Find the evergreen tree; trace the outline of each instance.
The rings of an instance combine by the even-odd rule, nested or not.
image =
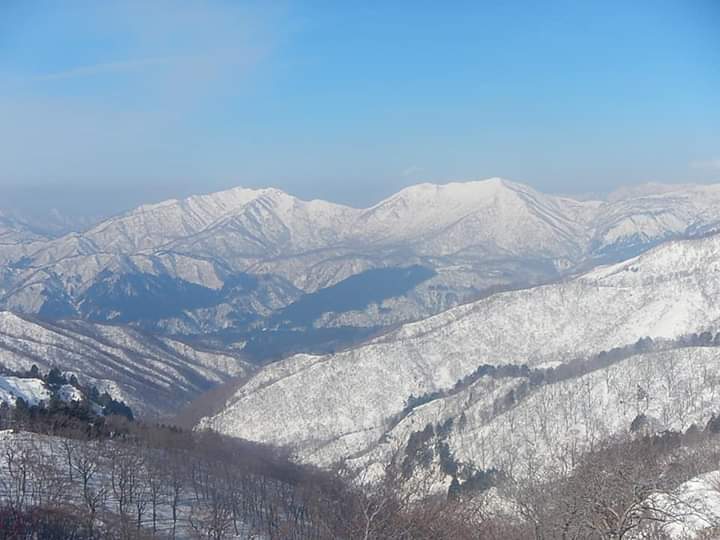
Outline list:
[[[103,408],[103,415],[106,416],[116,415],[117,416],[122,416],[126,418],[131,421],[135,418],[130,408],[123,402],[117,401],[111,398]]]
[[[62,373],[57,367],[53,367],[48,374],[47,379],[47,383],[51,390],[56,391],[63,385],[67,384],[67,380]]]
[[[99,403],[100,398],[100,394],[96,386],[92,386],[89,391],[88,393],[88,397],[89,401],[97,403]]]
[[[460,495],[462,489],[459,481],[457,477],[453,477],[448,490],[448,499],[453,500],[457,499]]]

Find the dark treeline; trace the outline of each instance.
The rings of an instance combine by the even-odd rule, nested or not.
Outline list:
[[[35,415],[15,411],[12,420],[14,432],[4,431],[0,444],[0,539],[63,538],[83,540],[96,539],[181,538],[272,538],[276,539],[391,538],[403,539],[472,538],[473,521],[460,506],[443,496],[412,503],[388,482],[374,490],[362,490],[345,481],[341,474],[293,464],[284,450],[225,437],[213,432],[192,432],[169,426],[145,424],[118,416],[87,418],[81,416]]]
[[[452,388],[431,392],[418,396],[410,395],[403,410],[388,421],[391,429],[395,426],[415,408],[435,400],[449,397],[463,391],[483,377],[501,378],[522,378],[527,380],[495,404],[494,409],[497,413],[505,411],[525,396],[531,388],[547,384],[551,384],[583,376],[589,373],[609,367],[637,354],[691,347],[720,347],[720,333],[705,332],[687,335],[675,340],[653,340],[649,337],[641,338],[633,344],[600,352],[589,357],[578,357],[554,367],[538,368],[531,367],[526,364],[481,364],[472,372],[457,381]]]
[[[681,484],[704,473],[717,470],[720,462],[720,415],[714,415],[705,426],[692,426],[684,433],[670,431],[649,435],[637,433],[606,442],[583,456],[570,474],[533,475],[519,481],[496,470],[478,471],[465,486],[454,476],[447,497],[461,508],[470,500],[480,515],[474,535],[457,537],[497,540],[536,540],[569,539],[603,540],[633,538],[664,540],[671,538],[670,527],[688,519],[696,524],[700,519],[705,529],[697,538],[717,538],[720,533],[720,517],[703,511],[696,501],[683,499],[673,492]],[[427,451],[437,446],[439,439],[433,437],[443,426],[430,426],[412,435],[405,452],[401,475],[419,475],[411,466],[426,467],[434,457]],[[440,458],[441,466],[446,474],[453,475],[458,471],[451,459],[445,465]],[[501,498],[503,510],[489,509],[486,503],[496,496]],[[715,490],[720,496],[720,480],[709,483],[709,491]],[[496,492],[487,490],[496,485]]]
[[[396,539],[520,540],[562,538],[624,538],[640,530],[650,538],[664,539],[664,526],[679,518],[684,508],[670,512],[652,497],[669,493],[681,483],[698,474],[715,469],[720,461],[720,420],[715,416],[705,427],[694,427],[683,434],[670,432],[609,443],[583,457],[571,475],[549,479],[533,478],[519,483],[506,476],[478,476],[471,491],[451,485],[448,495],[438,495],[426,485],[404,483],[414,466],[429,458],[423,453],[426,443],[449,426],[441,425],[412,438],[410,458],[397,469],[389,468],[383,480],[360,489],[345,482],[342,474],[293,464],[283,450],[224,437],[212,432],[192,432],[166,426],[131,422],[121,417],[102,417],[91,427],[82,419],[72,418],[62,425],[39,418],[16,421],[16,429],[36,431],[3,432],[0,448],[0,539],[29,539],[111,540],[153,538]],[[490,512],[485,505],[485,488],[497,484],[510,514]],[[451,459],[443,465],[446,474],[455,473]]]

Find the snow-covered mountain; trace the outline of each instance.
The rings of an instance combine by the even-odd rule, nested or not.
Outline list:
[[[444,185],[422,184],[407,188],[362,213],[358,220],[363,224],[362,236],[368,244],[386,247],[410,248],[418,254],[436,257],[451,256],[463,252],[510,256],[558,258],[575,258],[582,252],[585,243],[583,222],[590,214],[593,204],[544,195],[526,186],[496,178],[479,182],[456,183]]]
[[[126,327],[92,324],[80,321],[69,321],[54,323],[36,321],[8,312],[0,312],[0,366],[13,371],[27,371],[35,364],[43,373],[56,366],[69,376],[74,374],[82,385],[95,385],[101,392],[107,390],[113,396],[126,402],[134,411],[150,417],[175,413],[183,406],[203,392],[233,377],[241,376],[247,372],[248,364],[229,354],[195,349],[179,341],[151,336],[137,330]]]
[[[473,440],[480,431],[489,439],[500,436],[508,416],[499,415],[497,405],[530,380],[529,370],[543,370],[619,348],[631,348],[647,339],[662,343],[705,332],[714,336],[720,326],[720,278],[720,235],[701,239],[667,242],[629,261],[601,268],[559,283],[497,294],[476,302],[463,305],[419,322],[407,324],[360,347],[326,356],[298,355],[268,366],[238,388],[222,410],[201,424],[246,439],[292,445],[302,459],[326,464],[370,454],[382,440],[395,440],[400,448],[414,430],[422,430],[426,423],[464,420]],[[566,395],[574,418],[569,420],[556,410],[548,414],[549,422],[572,422],[572,429],[589,430],[580,423],[583,403],[579,398],[587,385],[593,424],[607,424],[594,432],[604,435],[622,428],[640,412],[626,402],[638,384],[646,385],[652,400],[649,413],[662,419],[663,407],[679,406],[673,389],[661,389],[664,363],[689,366],[683,375],[672,375],[671,384],[679,385],[683,377],[702,377],[702,381],[693,380],[692,403],[664,419],[665,427],[686,429],[690,422],[705,422],[716,406],[713,387],[717,378],[717,349],[707,348],[688,358],[684,349],[662,352],[671,358],[635,358],[616,365],[599,363],[602,375],[590,373],[581,378],[540,387],[525,398],[528,418],[537,415],[537,401],[546,392],[560,392],[548,400],[555,408],[558,395]],[[424,395],[436,412],[393,434],[409,405]],[[466,381],[482,366],[526,366],[513,377],[486,378],[465,387]],[[475,448],[464,451],[450,428],[451,448],[458,458],[476,463],[477,455],[492,456],[488,451]],[[559,425],[542,428],[549,441],[556,441],[555,430],[566,429]],[[515,453],[519,447],[514,438],[501,451]],[[504,466],[499,456],[481,466]],[[607,386],[609,378],[618,381],[615,390]],[[520,429],[514,437],[531,436]],[[685,414],[684,419],[675,419],[674,414]],[[508,430],[519,430],[515,422]]]
[[[697,236],[720,231],[720,213],[717,208],[720,203],[720,185],[694,186],[664,186],[651,185],[645,190],[639,190],[634,197],[632,191],[610,196],[610,202],[604,205],[593,221],[594,231],[590,249],[596,255],[609,254],[620,255],[624,252],[632,252],[640,245],[650,246],[667,239],[685,236]]]
[[[35,232],[24,222],[9,215],[4,212],[0,211],[0,246],[4,246],[19,244],[43,239],[43,236]]]
[[[179,334],[196,334],[250,331],[254,328],[275,328],[267,321],[293,303],[308,300],[303,297],[342,284],[336,291],[348,291],[347,280],[378,269],[420,267],[430,271],[425,278],[365,303],[339,302],[347,307],[327,310],[289,330],[352,327],[373,328],[418,320],[499,289],[551,282],[603,262],[626,259],[668,239],[709,234],[717,229],[720,212],[720,186],[681,186],[627,191],[603,201],[583,201],[543,194],[521,184],[496,178],[488,180],[441,185],[425,184],[409,187],[366,210],[320,201],[303,201],[276,189],[237,189],[145,206],[103,222],[86,231],[51,240],[31,237],[0,246],[0,307],[47,317],[86,317],[94,320],[139,323],[150,329]],[[143,299],[146,305],[173,305],[142,321],[131,313]]]

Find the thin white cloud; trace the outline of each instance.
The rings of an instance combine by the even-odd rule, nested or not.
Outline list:
[[[720,158],[712,158],[714,159],[692,161],[690,164],[690,168],[694,169],[709,170],[714,170],[712,171],[720,170]]]
[[[63,71],[39,75],[32,78],[35,81],[49,81],[91,76],[113,73],[129,72],[144,68],[151,66],[166,65],[178,59],[171,57],[156,57],[104,63],[100,63],[92,65],[74,67]]]

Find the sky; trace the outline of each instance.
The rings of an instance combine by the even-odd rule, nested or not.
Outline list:
[[[118,210],[144,202],[239,186],[280,188],[304,198],[322,198],[364,207],[407,185],[499,176],[527,183],[542,191],[560,193],[605,192],[622,185],[650,182],[682,183],[720,181],[720,2],[716,0],[595,0],[433,2],[420,0],[385,2],[193,0],[0,0],[0,202],[0,206],[31,204]]]

